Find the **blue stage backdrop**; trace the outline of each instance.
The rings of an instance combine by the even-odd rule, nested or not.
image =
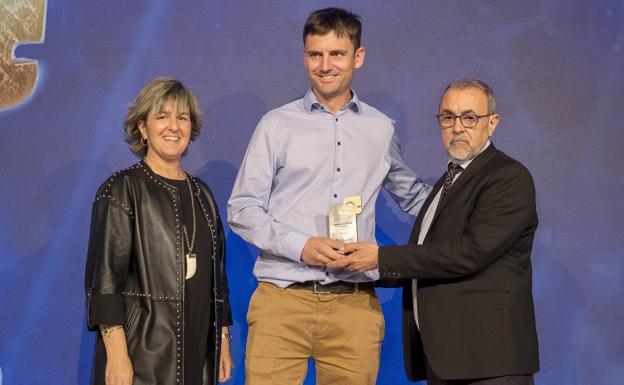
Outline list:
[[[624,102],[624,1],[615,1],[282,1],[166,1],[0,0],[0,385],[87,384],[94,338],[85,328],[83,277],[91,205],[96,188],[107,175],[136,161],[123,141],[122,122],[128,104],[148,80],[165,75],[180,78],[198,94],[206,119],[205,131],[190,149],[183,165],[212,186],[223,213],[242,156],[256,123],[265,112],[301,96],[308,85],[302,65],[301,25],[312,10],[329,6],[344,6],[363,16],[366,63],[356,75],[354,87],[360,97],[395,119],[406,161],[430,183],[442,175],[445,159],[435,119],[439,94],[447,82],[460,77],[477,77],[491,83],[497,95],[502,121],[494,137],[495,145],[526,164],[536,179],[540,224],[533,251],[534,284],[542,369],[536,378],[539,384],[620,384],[624,382],[624,299],[624,278],[622,222],[624,196],[622,121]],[[257,251],[226,228],[229,253],[228,266],[234,315],[233,350],[236,366],[232,384],[243,384],[247,302],[257,283],[250,273]],[[402,365],[398,290],[379,290],[387,321],[378,384],[406,384]],[[414,219],[400,212],[386,194],[378,202],[377,237],[381,244],[404,243]]]

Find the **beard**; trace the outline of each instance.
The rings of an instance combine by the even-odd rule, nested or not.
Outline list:
[[[453,163],[460,164],[472,159],[478,154],[467,142],[463,142],[459,145],[455,144],[452,142],[445,146],[446,153],[451,159]]]

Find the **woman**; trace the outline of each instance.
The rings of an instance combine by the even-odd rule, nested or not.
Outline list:
[[[232,368],[228,326],[231,322],[225,266],[225,245],[220,217],[212,194],[203,181],[183,171],[181,160],[191,142],[199,135],[201,128],[201,115],[196,98],[182,83],[169,77],[151,80],[129,107],[125,122],[125,135],[131,151],[142,159],[136,165],[116,172],[101,185],[94,200],[85,280],[88,308],[88,323],[91,330],[99,329],[92,378],[94,384],[118,385],[143,384],[183,385],[212,384],[229,380]]]

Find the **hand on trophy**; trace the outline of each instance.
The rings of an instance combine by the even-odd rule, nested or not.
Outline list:
[[[340,251],[346,255],[342,258],[334,260],[327,264],[328,267],[333,268],[341,268],[354,271],[356,270],[361,272],[371,270],[378,267],[378,246],[372,243],[358,242],[346,244]]]
[[[310,237],[305,244],[301,254],[301,261],[307,264],[315,266],[329,266],[330,262],[338,260],[345,257],[344,255],[337,251],[346,245],[343,242],[323,237]]]

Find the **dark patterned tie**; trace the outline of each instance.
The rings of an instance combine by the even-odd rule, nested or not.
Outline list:
[[[446,174],[445,174],[441,195],[442,198],[452,184],[455,176],[462,171],[463,171],[463,168],[459,165],[455,164],[451,162],[451,163],[448,164],[448,169]]]

